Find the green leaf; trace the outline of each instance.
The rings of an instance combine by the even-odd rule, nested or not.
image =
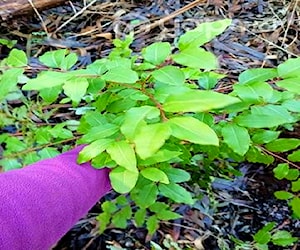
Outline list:
[[[89,84],[86,78],[74,78],[65,82],[65,83],[63,86],[64,92],[73,102],[78,103],[80,102],[82,98],[85,94]]]
[[[130,171],[122,167],[115,167],[109,174],[110,179],[113,189],[117,192],[123,194],[130,192],[134,187],[137,181],[139,175],[137,171]]]
[[[239,125],[227,123],[222,128],[222,133],[224,140],[225,143],[236,153],[243,156],[248,150],[250,145],[250,137],[247,129],[243,127],[237,126]]]
[[[153,215],[149,217],[146,223],[147,229],[149,234],[152,235],[154,234],[159,227],[159,223],[158,219],[156,215]]]
[[[219,145],[219,141],[217,136],[215,132],[209,126],[193,117],[185,116],[187,117],[177,117],[169,119],[168,123],[170,126],[172,131],[171,135],[179,139],[202,145],[213,145],[217,146]]]
[[[176,54],[172,55],[172,59],[177,63],[181,65],[193,68],[197,68],[208,70],[216,69],[218,67],[218,63],[216,57],[210,52],[206,51],[201,48],[197,48],[189,47]]]
[[[140,165],[145,166],[152,165],[156,163],[165,162],[167,162],[177,158],[177,156],[181,155],[182,153],[183,152],[176,151],[172,151],[164,149],[158,150],[155,154],[148,158],[140,161]]]
[[[163,210],[167,210],[169,207],[166,203],[157,201],[158,202],[153,203],[149,208],[150,211],[154,213],[158,213]]]
[[[18,82],[18,78],[23,74],[24,70],[22,69],[15,68],[13,69],[9,69],[5,71],[1,76],[0,74],[0,101],[1,101],[6,97],[9,92],[13,90],[17,86]]]
[[[179,203],[183,203],[191,205],[194,204],[194,200],[192,198],[191,193],[179,185],[175,183],[172,183],[168,184],[159,184],[158,188],[160,192],[163,196],[167,197],[174,201]]]
[[[202,23],[196,28],[190,31],[188,31],[180,37],[178,47],[181,50],[191,47],[193,48],[201,46],[206,43],[210,41],[214,38],[220,34],[231,24],[231,20],[229,19],[223,19],[225,20],[220,20],[212,22],[206,22]]]
[[[300,162],[300,150],[296,150],[298,151],[294,151],[292,154],[288,155],[288,160],[295,162]]]
[[[168,210],[163,210],[161,211],[156,214],[158,219],[163,220],[173,220],[183,217],[179,214]]]
[[[270,164],[274,162],[274,157],[273,157],[269,155],[264,153],[260,148],[256,147],[250,147],[250,148],[246,154],[246,157],[249,162],[258,163]]]
[[[297,148],[299,145],[300,147],[300,139],[290,138],[279,138],[265,145],[267,149],[273,152],[284,152]]]
[[[145,125],[139,126],[139,127],[134,137],[133,141],[135,144],[135,148],[136,152],[140,157],[141,159],[145,159],[154,155],[164,144],[166,140],[170,137],[171,133],[170,129],[167,123],[158,123],[156,124]]]
[[[283,164],[278,164],[273,170],[274,174],[277,179],[281,180],[285,178],[289,172],[289,165],[286,163],[281,163]]]
[[[300,100],[292,100],[290,99],[285,101],[282,103],[282,107],[283,106],[288,110],[292,112],[298,112],[299,114],[300,110]]]
[[[277,81],[275,84],[279,87],[287,90],[296,94],[299,94],[300,92],[300,78],[298,73],[298,76],[294,78],[284,79],[286,80]]]
[[[52,158],[60,154],[60,152],[55,148],[49,147],[45,147],[47,148],[44,148],[38,152],[38,154],[41,158],[41,160],[43,159]]]
[[[300,198],[295,196],[290,202],[289,205],[291,206],[293,213],[298,217],[296,218],[300,218]]]
[[[181,86],[184,84],[185,80],[185,76],[183,72],[178,68],[174,66],[166,66],[152,72],[152,75],[155,80],[169,85]]]
[[[276,69],[270,68],[257,68],[255,69],[249,69],[245,71],[240,74],[238,79],[240,84],[241,84],[262,83],[266,81],[274,78],[277,77],[278,74]]]
[[[21,88],[24,90],[39,90],[47,88],[55,87],[61,85],[71,78],[73,78],[73,76],[66,73],[51,71],[42,71],[36,78],[28,80],[26,84]]]
[[[110,155],[113,160],[119,165],[123,167],[127,170],[133,172],[139,172],[137,171],[136,162],[136,158],[135,153],[132,146],[127,142],[125,140],[121,141],[117,141],[112,143],[108,146],[106,150]]]
[[[80,143],[89,143],[96,140],[109,137],[117,132],[119,128],[117,125],[110,123],[104,123],[106,124],[99,125],[91,128],[91,130],[80,139]]]
[[[27,66],[28,61],[27,58],[26,53],[24,51],[16,49],[12,49],[9,54],[6,61],[9,66],[16,67],[22,67]]]
[[[186,92],[177,94],[171,94],[165,101],[163,105],[163,109],[167,112],[203,112],[226,107],[226,106],[240,102],[238,98],[233,97],[223,94],[217,93],[213,91],[199,90],[191,90]]]
[[[254,240],[258,243],[261,244],[267,244],[271,239],[271,235],[270,231],[273,229],[276,224],[275,222],[271,222],[269,223],[268,223],[253,236]]]
[[[81,164],[90,160],[94,158],[98,155],[102,153],[113,141],[112,139],[98,139],[82,149],[79,154],[77,161],[80,165]]]
[[[281,246],[288,246],[292,244],[298,240],[298,238],[292,236],[290,232],[283,230],[282,230],[275,232],[272,236],[272,242],[274,245]]]
[[[279,77],[285,78],[289,78],[298,77],[300,74],[300,58],[291,58],[293,59],[288,59],[288,60],[282,63],[278,66],[278,73]]]
[[[292,198],[295,196],[291,193],[286,191],[277,191],[275,192],[274,193],[275,197],[280,200],[287,200]]]
[[[280,131],[263,130],[259,130],[253,134],[252,139],[253,142],[259,144],[263,144],[268,143],[278,138]]]
[[[102,213],[97,216],[97,220],[100,222],[99,225],[99,233],[102,234],[105,230],[109,224],[110,223],[111,215],[112,214],[104,212]]]
[[[189,181],[191,177],[190,174],[186,171],[182,169],[179,169],[174,167],[166,166],[162,166],[161,170],[163,170],[168,177],[168,179],[172,182],[176,183],[185,182]]]
[[[147,184],[142,186],[140,185],[132,190],[130,194],[133,200],[138,206],[142,208],[146,208],[153,204],[156,201],[158,193],[158,189],[155,183],[147,183]]]
[[[146,209],[141,209],[143,208],[139,209],[138,209],[135,214],[134,217],[134,219],[138,227],[142,227],[145,221],[146,213]]]
[[[121,67],[122,68],[113,68],[103,75],[103,78],[104,80],[118,83],[123,83],[132,84],[136,82],[139,78],[138,79],[138,74],[134,71],[130,69]]]
[[[116,212],[112,218],[112,223],[116,226],[114,227],[122,228],[126,228],[127,224],[127,220],[131,218],[132,212],[131,208],[129,205],[122,208],[117,213]]]
[[[41,56],[39,58],[40,62],[41,62],[45,65],[51,68],[61,68],[61,66],[65,58],[66,53],[67,55],[67,51],[66,49],[62,49],[60,50],[50,51],[45,53]]]
[[[296,181],[292,182],[292,185],[291,190],[294,192],[299,192],[300,190],[300,179],[299,179]]]
[[[43,99],[46,102],[51,103],[57,100],[58,97],[61,92],[62,89],[60,85],[58,86],[57,86],[49,88],[45,88],[41,90],[40,90],[39,94]]]
[[[137,129],[141,124],[145,123],[144,119],[147,118],[149,119],[159,117],[160,113],[158,109],[152,106],[143,106],[139,107],[135,107],[128,110],[125,115],[124,121],[120,128],[122,133],[126,136],[127,139],[132,140],[134,137],[136,133]]]
[[[71,53],[65,57],[61,63],[60,66],[63,70],[70,70],[76,63],[78,59],[78,57],[76,53]]]
[[[292,180],[291,181],[298,179],[299,175],[300,175],[300,171],[297,169],[289,169],[288,173],[285,178],[288,180]]]
[[[16,159],[1,159],[0,162],[0,166],[4,169],[2,170],[7,171],[15,169],[22,168],[22,164]]]
[[[153,167],[149,167],[145,168],[140,172],[145,178],[150,180],[154,182],[160,182],[165,184],[169,184],[169,180],[167,175],[164,172],[157,168]]]
[[[165,42],[156,42],[147,47],[142,50],[142,54],[145,60],[155,65],[158,65],[165,61],[170,54],[171,52],[171,46],[169,43]]]
[[[269,84],[262,82],[255,82],[253,83],[248,83],[243,85],[239,84],[234,84],[233,86],[234,90],[233,93],[239,96],[243,101],[248,102],[254,102],[258,103],[263,101],[266,102],[270,100],[272,98],[273,94],[273,89]]]
[[[102,203],[101,206],[101,207],[103,211],[104,212],[112,214],[113,213],[116,211],[117,211],[118,208],[117,208],[116,204],[110,201],[106,201]]]

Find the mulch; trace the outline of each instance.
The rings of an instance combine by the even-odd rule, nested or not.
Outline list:
[[[195,1],[165,0],[146,1],[122,0],[111,1],[101,0],[86,8],[86,1],[70,1],[65,5],[40,12],[47,31],[53,35],[48,39],[40,21],[36,16],[25,16],[8,20],[0,23],[1,37],[18,40],[17,47],[36,57],[49,49],[67,48],[78,53],[80,57],[80,66],[84,66],[96,59],[107,56],[112,47],[112,39],[123,37],[131,31],[135,31],[135,40],[131,47],[135,52],[156,41],[168,41],[174,44],[181,34],[203,22],[229,18],[233,20],[231,27],[211,42],[205,45],[206,49],[217,55],[221,72],[228,76],[219,83],[218,88],[228,90],[237,80],[238,74],[249,68],[258,67],[274,67],[287,59],[300,55],[300,40],[299,29],[300,1],[226,0],[215,0],[201,1],[195,6],[178,15],[175,12]],[[274,179],[271,167],[244,164],[238,167],[243,175],[230,181],[218,178],[213,182],[209,192],[198,187],[192,187],[195,194],[202,197],[193,207],[178,205],[176,211],[182,214],[184,218],[170,222],[162,222],[159,229],[152,239],[165,249],[219,249],[223,245],[225,249],[234,249],[230,236],[246,241],[252,241],[252,235],[268,221],[276,221],[281,229],[285,229],[300,237],[300,221],[292,219],[286,202],[275,199],[272,194],[275,190],[285,189],[287,183]],[[112,193],[103,199],[59,241],[53,249],[152,249],[145,228],[136,228],[131,221],[126,230],[110,227],[102,235],[98,235],[98,223],[95,218],[101,210],[100,205],[103,200],[112,198],[116,195]],[[0,48],[0,59],[8,54],[5,48]],[[152,25],[165,18],[167,20],[164,24]],[[270,249],[283,249],[272,245]],[[167,19],[174,14],[173,18]]]

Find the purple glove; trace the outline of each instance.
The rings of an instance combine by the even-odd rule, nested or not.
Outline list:
[[[104,195],[112,188],[108,177],[109,169],[95,170],[88,163],[80,165],[76,164],[77,156],[82,147],[77,148],[51,159],[47,159],[36,163],[22,169],[9,171],[0,175],[0,250],[42,250],[51,248],[81,217],[85,215],[92,206]]]

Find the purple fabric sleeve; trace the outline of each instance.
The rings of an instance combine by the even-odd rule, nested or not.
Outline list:
[[[105,194],[112,188],[108,177],[109,169],[95,170],[88,163],[80,165],[76,164],[76,160],[78,153],[83,147],[78,148],[62,154],[54,158],[41,161],[22,169],[9,171],[0,175],[0,250],[45,250],[52,247],[81,217],[85,215],[92,206]]]

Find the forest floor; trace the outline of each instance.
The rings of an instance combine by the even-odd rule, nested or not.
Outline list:
[[[131,47],[135,51],[139,51],[144,47],[156,41],[168,41],[174,44],[181,34],[203,22],[229,18],[233,20],[231,27],[211,42],[205,45],[206,49],[217,55],[222,73],[228,76],[219,83],[218,89],[223,88],[226,93],[237,80],[238,74],[249,68],[258,67],[275,67],[286,59],[300,55],[300,5],[299,1],[227,0],[209,0],[188,9],[187,5],[193,1],[168,0],[142,1],[127,1],[123,0],[109,1],[97,1],[91,6],[86,8],[83,1],[69,1],[66,5],[39,12],[48,32],[52,34],[52,38],[45,38],[46,30],[42,28],[40,19],[30,15],[7,20],[0,24],[1,35],[5,38],[18,40],[16,47],[36,56],[52,48],[67,48],[77,52],[80,56],[81,64],[86,65],[95,59],[108,55],[112,46],[112,39],[123,37],[131,31],[135,30],[135,40]],[[217,178],[212,182],[210,191],[194,189],[195,194],[202,194],[202,198],[193,208],[182,205],[176,206],[176,211],[184,216],[180,219],[170,222],[162,222],[159,229],[152,239],[164,249],[205,249],[209,250],[220,249],[233,249],[231,237],[235,237],[243,241],[252,241],[252,235],[269,221],[276,221],[281,228],[294,233],[294,236],[300,237],[300,221],[291,218],[287,203],[276,199],[273,194],[276,190],[285,189],[286,182],[274,179],[271,166],[267,167],[254,164],[243,164],[239,169],[242,175],[232,180]],[[100,203],[115,196],[112,192],[104,198],[58,242],[54,249],[151,249],[146,229],[136,228],[131,223],[126,230],[110,227],[101,235],[97,235],[98,223],[95,216],[101,211]],[[166,17],[166,23],[158,25],[148,25]],[[0,59],[6,56],[8,52],[3,48],[0,52]],[[182,8],[184,12],[180,14],[175,12]],[[271,246],[271,249],[289,249]],[[297,249],[296,245],[290,249]],[[81,14],[76,15],[74,11]]]

